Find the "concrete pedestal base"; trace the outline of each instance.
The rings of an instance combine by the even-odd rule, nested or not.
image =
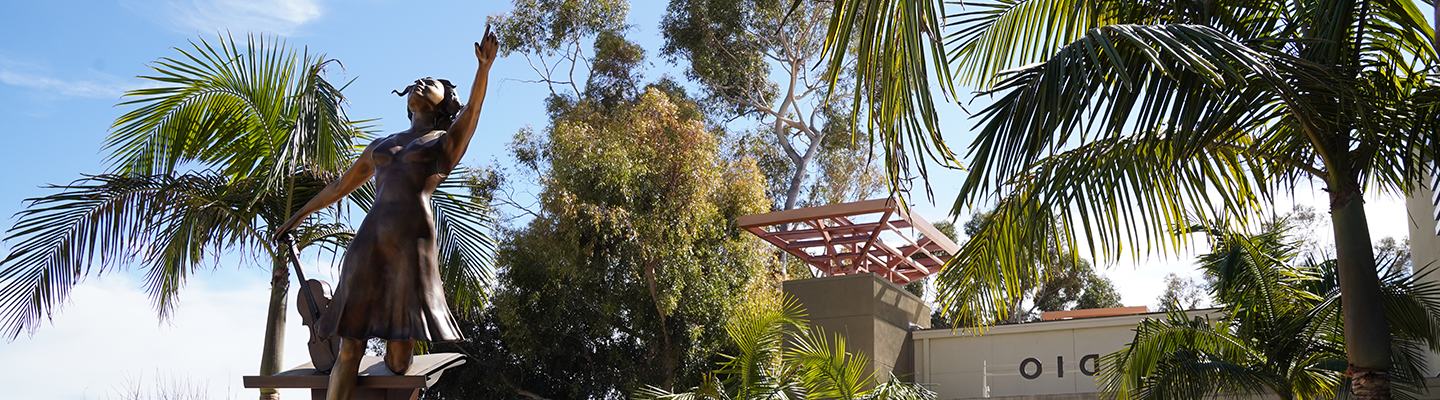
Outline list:
[[[812,325],[823,328],[827,333],[840,333],[846,337],[848,351],[862,353],[871,359],[876,381],[885,382],[892,374],[906,381],[914,381],[913,345],[910,337],[911,325],[918,325],[917,329],[929,329],[931,309],[923,300],[891,282],[872,274],[854,274],[821,278],[787,281],[783,283],[783,291],[797,300],[806,311]]]

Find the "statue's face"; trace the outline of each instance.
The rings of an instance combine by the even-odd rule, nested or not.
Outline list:
[[[410,110],[416,112],[426,112],[435,110],[437,105],[441,103],[444,99],[445,89],[444,85],[438,80],[432,79],[422,79],[416,81],[414,87],[409,93],[407,101]]]

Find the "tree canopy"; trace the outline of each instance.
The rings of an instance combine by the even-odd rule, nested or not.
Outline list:
[[[734,225],[739,216],[769,211],[762,178],[752,160],[721,157],[719,132],[708,129],[698,104],[673,83],[663,81],[638,88],[634,59],[644,59],[638,47],[615,34],[601,33],[596,40],[594,69],[582,94],[552,96],[548,103],[552,121],[542,132],[521,131],[511,145],[518,157],[532,165],[542,187],[535,219],[507,236],[498,253],[499,280],[492,307],[475,326],[479,339],[457,347],[500,356],[464,374],[475,377],[469,388],[441,389],[435,396],[446,398],[482,390],[471,385],[495,387],[487,396],[514,397],[523,392],[550,398],[620,398],[645,384],[669,388],[697,385],[725,343],[725,322],[739,302],[739,295],[754,285],[773,287],[766,245]]]
[[[863,200],[877,194],[883,185],[876,163],[872,163],[870,131],[853,125],[853,118],[864,118],[866,108],[854,107],[858,94],[849,92],[853,65],[831,66],[821,61],[821,52],[830,11],[825,3],[813,2],[793,3],[771,0],[671,0],[660,27],[666,41],[660,52],[669,60],[685,67],[685,75],[700,86],[701,100],[712,120],[729,125],[742,118],[755,124],[733,134],[730,147],[737,156],[755,158],[768,179],[773,208],[779,210]],[[842,76],[837,86],[825,78],[832,71]]]

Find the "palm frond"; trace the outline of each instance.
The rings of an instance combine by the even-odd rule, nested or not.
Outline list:
[[[1262,128],[1252,117],[1282,100],[1289,89],[1264,86],[1256,90],[1225,90],[1233,86],[1259,86],[1281,77],[1266,56],[1210,27],[1190,25],[1111,25],[1091,30],[1044,63],[1013,71],[992,91],[1006,93],[979,114],[985,124],[967,154],[976,160],[957,200],[970,200],[980,195],[988,195],[992,186],[1012,181],[1025,174],[1035,161],[1077,140],[1082,145],[1146,130],[1167,129],[1177,155],[1203,148],[1214,141]]]
[[[315,222],[300,225],[295,231],[297,251],[317,246],[326,252],[338,253],[348,247],[354,236],[354,231],[346,224],[335,222]]]
[[[1271,391],[1278,394],[1288,392],[1288,383],[1273,374],[1253,367],[1256,362],[1263,362],[1263,358],[1248,347],[1245,339],[1234,336],[1231,326],[1223,320],[1215,321],[1200,317],[1190,318],[1182,310],[1171,311],[1164,319],[1146,319],[1138,325],[1133,343],[1103,358],[1099,384],[1104,398],[1111,399],[1198,399],[1221,393],[1259,394]]]
[[[940,23],[944,6],[943,0],[908,1],[898,0],[836,0],[833,5],[827,36],[821,58],[828,61],[827,78],[832,96],[841,72],[846,70],[847,57],[854,56],[855,90],[853,116],[867,116],[864,131],[856,128],[854,132],[879,132],[891,189],[901,188],[901,180],[911,169],[911,162],[922,177],[927,176],[927,163],[934,162],[946,167],[960,165],[940,134],[938,114],[932,100],[931,79],[940,87],[944,97],[951,98],[956,94],[946,59],[946,52],[940,36]],[[920,159],[911,160],[912,154]]]
[[[1260,395],[1264,388],[1285,398],[1331,398],[1343,393],[1348,382],[1343,374],[1347,366],[1336,261],[1296,260],[1297,244],[1288,235],[1287,221],[1279,220],[1257,235],[1235,232],[1222,223],[1200,224],[1183,232],[1204,231],[1212,237],[1213,253],[1199,257],[1201,268],[1217,278],[1212,289],[1225,314],[1218,320],[1188,319],[1182,314],[1172,312],[1167,319],[1142,321],[1130,346],[1109,356],[1101,383],[1109,398],[1193,398],[1215,394]],[[1440,337],[1435,331],[1440,319],[1440,285],[1425,283],[1425,278],[1408,274],[1399,268],[1389,268],[1381,278],[1385,310],[1392,334],[1390,370],[1396,398],[1415,398],[1424,392],[1423,356]]]
[[[1087,31],[1107,23],[1105,1],[1087,0],[996,0],[955,2],[949,3],[961,7],[964,11],[946,16],[946,26],[955,28],[946,38],[950,51],[950,63],[954,66],[960,84],[974,86],[982,90],[992,87],[1001,72],[1048,59],[1056,50],[1078,38]]]
[[[799,366],[801,381],[809,397],[851,400],[858,399],[866,392],[865,387],[874,384],[874,377],[867,355],[847,353],[845,336],[837,334],[830,336],[820,327],[814,327],[797,335],[791,343],[792,348],[786,352],[785,359]]]
[[[637,390],[632,394],[632,399],[643,400],[693,400],[710,399],[712,398],[700,396],[695,392],[674,393],[657,387],[647,385]]]
[[[804,320],[805,315],[794,298],[787,298],[777,307],[752,307],[739,309],[725,324],[726,333],[739,349],[739,353],[723,363],[715,372],[725,377],[725,387],[733,389],[734,397],[739,399],[768,398],[778,396],[788,389],[789,383],[779,373],[782,350],[786,337],[792,332],[807,329],[808,325]]]
[[[1169,227],[1184,226],[1194,219],[1216,219],[1262,208],[1268,193],[1269,167],[1252,162],[1244,153],[1223,145],[1180,151],[1174,143],[1179,139],[1165,132],[1099,141],[1036,161],[1026,175],[1007,184],[1006,197],[1000,199],[992,216],[937,275],[937,299],[941,309],[950,319],[968,318],[981,325],[997,318],[996,312],[1019,298],[1020,277],[1035,275],[1034,263],[1051,255],[1043,250],[1052,244],[1064,254],[1074,254],[1078,245],[1075,232],[1087,232],[1085,246],[1098,257],[1113,258],[1128,250],[1133,256],[1154,252],[1171,252],[1189,246],[1190,237],[1174,235]]]
[[[161,58],[151,66],[156,75],[140,77],[160,86],[127,92],[121,105],[138,107],[117,119],[105,147],[111,154],[112,172],[123,174],[160,174],[172,172],[183,163],[194,162],[218,167],[229,176],[269,176],[277,180],[300,163],[328,173],[338,173],[350,158],[348,146],[355,130],[343,112],[341,92],[324,79],[325,58],[298,53],[278,39],[251,35],[243,49],[233,37],[220,37],[216,46],[202,39],[185,49],[177,48],[178,56]]]
[[[927,389],[922,385],[918,383],[901,381],[899,378],[893,376],[884,383],[877,384],[876,387],[859,398],[865,400],[934,400],[938,398],[938,393]]]
[[[918,384],[900,381],[892,377],[888,382],[875,384],[871,365],[865,355],[846,352],[845,338],[838,334],[829,337],[821,328],[810,326],[804,318],[805,314],[795,299],[787,297],[782,301],[775,299],[761,299],[747,307],[741,307],[726,323],[726,332],[740,350],[739,355],[731,356],[714,372],[707,374],[701,385],[687,392],[677,393],[651,386],[634,391],[633,396],[640,399],[779,400],[814,398],[839,399],[865,399],[934,400],[937,394]]]
[[[464,313],[482,308],[488,297],[488,286],[493,280],[493,256],[496,250],[496,243],[488,234],[496,229],[492,213],[487,202],[472,195],[471,188],[477,184],[462,168],[452,172],[430,198],[436,224],[438,249],[440,258],[442,284],[452,304],[452,309]]]
[[[254,182],[231,182],[211,172],[198,174],[133,176],[109,175],[90,176],[70,184],[49,187],[61,192],[31,200],[27,209],[19,213],[20,221],[7,232],[6,242],[14,242],[10,255],[0,262],[0,328],[11,340],[24,331],[32,334],[42,321],[48,320],[67,298],[71,289],[87,276],[99,276],[116,268],[126,269],[136,261],[146,270],[145,287],[162,319],[167,317],[174,305],[174,297],[188,276],[227,249],[253,250],[263,246],[265,233],[255,230],[256,209],[244,207],[255,195],[237,188]]]

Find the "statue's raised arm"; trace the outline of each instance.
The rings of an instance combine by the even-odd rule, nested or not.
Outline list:
[[[496,37],[487,25],[485,34],[481,42],[475,44],[475,54],[479,63],[468,101],[447,130],[444,142],[444,159],[442,165],[446,173],[457,165],[460,159],[465,153],[477,126],[479,117],[487,91],[489,70],[496,57],[499,44]]]

